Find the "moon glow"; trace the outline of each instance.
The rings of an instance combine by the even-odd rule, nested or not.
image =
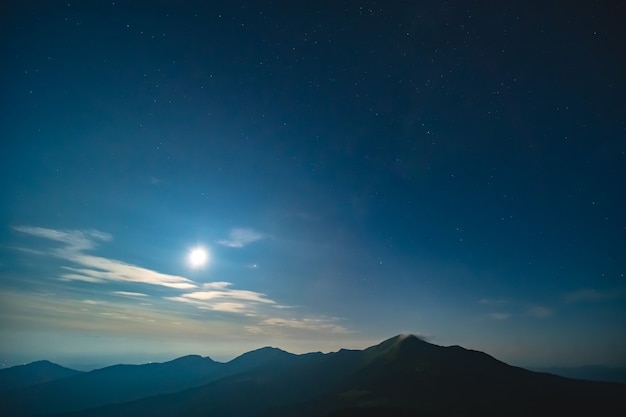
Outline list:
[[[193,268],[199,268],[203,266],[207,263],[208,259],[208,254],[207,250],[201,247],[198,247],[191,250],[188,256],[189,265]]]

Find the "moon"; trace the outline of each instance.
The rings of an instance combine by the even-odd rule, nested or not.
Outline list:
[[[205,265],[208,261],[209,256],[207,250],[202,247],[197,247],[192,249],[189,253],[188,258],[189,265],[193,268],[199,268]]]

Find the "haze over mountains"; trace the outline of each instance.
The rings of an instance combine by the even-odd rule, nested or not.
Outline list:
[[[276,348],[266,347],[246,353],[226,363],[215,362],[211,358],[190,355],[169,362],[140,365],[118,365],[87,372],[75,371],[44,361],[0,371],[0,414],[4,416],[205,416],[330,416],[365,415],[465,416],[590,415],[626,416],[626,384],[575,380],[510,366],[484,353],[456,346],[444,347],[431,344],[411,335],[400,335],[363,350],[342,350],[328,354],[318,353],[295,355]]]

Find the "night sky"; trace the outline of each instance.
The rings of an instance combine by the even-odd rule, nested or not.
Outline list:
[[[296,353],[366,347],[399,333],[415,333],[434,343],[482,350],[512,364],[531,366],[600,364],[626,367],[626,98],[625,5],[617,1],[195,1],[67,1],[12,1],[0,6],[1,68],[0,239],[0,359],[4,366],[46,358],[64,364],[142,363],[196,353],[224,361],[250,349],[271,345]],[[194,266],[188,256],[195,247],[208,252],[207,263]]]

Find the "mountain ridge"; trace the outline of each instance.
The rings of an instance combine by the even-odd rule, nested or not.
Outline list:
[[[276,417],[296,415],[315,417],[331,415],[418,415],[427,416],[464,415],[469,417],[507,415],[516,416],[565,414],[579,416],[600,413],[609,416],[626,416],[626,384],[580,381],[535,372],[509,365],[483,352],[456,346],[438,346],[413,335],[398,335],[362,350],[341,349],[330,353],[315,352],[299,355],[271,347],[260,348],[243,354],[224,364],[198,355],[189,355],[165,363],[104,368],[108,373],[122,372],[105,383],[123,385],[124,372],[138,369],[146,372],[149,378],[169,378],[172,374],[181,377],[175,391],[144,390],[143,396],[135,395],[125,402],[119,397],[115,400],[83,401],[77,386],[86,390],[103,392],[117,385],[94,385],[93,378],[98,372],[40,385],[35,389],[14,390],[11,397],[0,400],[0,414],[29,416],[53,414],[66,417],[97,417],[145,415],[155,417],[168,416]],[[195,379],[198,374],[185,372],[201,369],[194,364],[204,364],[207,374]],[[79,380],[81,385],[67,383]]]
[[[0,370],[0,391],[22,388],[52,381],[76,375],[83,373],[80,371],[65,367],[47,360],[37,361]]]

